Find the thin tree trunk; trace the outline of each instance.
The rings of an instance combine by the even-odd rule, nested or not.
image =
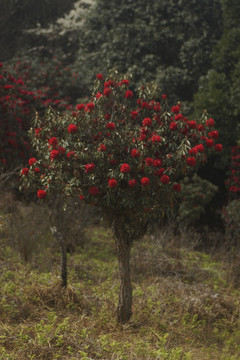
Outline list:
[[[117,248],[118,259],[119,265],[119,270],[120,286],[118,303],[117,312],[117,318],[118,322],[122,323],[126,323],[130,318],[132,314],[132,289],[130,271],[130,259],[131,243],[128,238],[124,225],[120,219],[114,221],[113,226],[113,232],[115,237]]]
[[[65,242],[63,237],[60,232],[58,232],[56,227],[51,227],[52,234],[53,234],[59,244],[61,252],[61,286],[64,288],[68,287],[67,286],[67,254]]]

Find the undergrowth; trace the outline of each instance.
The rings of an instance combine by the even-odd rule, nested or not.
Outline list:
[[[4,215],[2,221],[0,264],[0,283],[1,287],[0,306],[0,360],[25,360],[29,359],[48,360],[74,360],[79,359],[120,360],[240,360],[240,290],[229,281],[229,268],[220,256],[195,250],[195,246],[199,240],[197,234],[189,233],[175,235],[170,227],[153,237],[148,236],[133,245],[131,262],[133,285],[133,317],[127,325],[118,325],[115,319],[115,313],[118,294],[118,266],[114,241],[110,230],[100,225],[91,226],[86,229],[84,246],[77,248],[74,253],[68,254],[69,286],[65,290],[61,288],[59,276],[59,252],[50,243],[45,247],[44,256],[39,256],[39,246],[35,255],[31,244],[31,260],[26,262],[7,237],[4,228]],[[48,233],[48,242],[54,242]]]

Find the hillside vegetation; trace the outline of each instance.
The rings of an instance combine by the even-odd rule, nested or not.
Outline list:
[[[1,226],[0,283],[1,287],[0,308],[0,360],[53,359],[69,360],[84,359],[169,360],[239,360],[240,356],[240,310],[236,255],[226,255],[223,250],[212,250],[207,253],[200,251],[200,235],[193,231],[183,231],[174,235],[173,226],[164,227],[153,236],[148,235],[133,245],[131,265],[132,271],[134,306],[132,320],[126,325],[117,324],[115,315],[119,284],[118,277],[118,266],[115,245],[111,231],[102,223],[89,226],[84,230],[81,246],[76,247],[74,252],[68,255],[69,284],[66,289],[61,288],[59,274],[60,255],[56,243],[41,217],[43,212],[36,204],[23,210],[15,210],[13,223],[9,200],[1,207]],[[29,250],[28,261],[23,260]],[[21,212],[21,222],[17,221]],[[29,222],[30,217],[35,224]]]

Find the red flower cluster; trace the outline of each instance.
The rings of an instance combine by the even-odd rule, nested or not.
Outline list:
[[[149,126],[149,128],[152,124],[152,120],[149,118],[145,118],[142,123],[142,124],[144,127]]]
[[[142,186],[146,186],[150,184],[150,179],[147,177],[143,177],[141,180],[141,184]]]
[[[110,188],[115,188],[117,186],[117,182],[116,179],[112,178],[113,179],[109,179],[108,184]]]
[[[47,192],[44,190],[38,190],[37,192],[37,196],[39,199],[43,199],[47,196]]]
[[[88,173],[93,171],[95,167],[95,164],[93,163],[88,163],[90,164],[86,164],[85,167],[85,173]]]
[[[130,168],[129,164],[125,163],[121,165],[120,169],[121,173],[129,173],[130,172]]]
[[[0,167],[2,166],[10,168],[22,163],[23,159],[27,160],[32,152],[27,133],[31,125],[32,118],[36,111],[41,115],[48,106],[59,110],[71,108],[67,100],[60,97],[56,89],[51,88],[52,76],[54,79],[53,86],[59,86],[57,76],[60,64],[55,61],[43,65],[49,68],[50,73],[46,74],[38,69],[26,62],[22,61],[18,61],[15,65],[11,65],[7,67],[2,64],[0,68],[0,135]],[[36,137],[41,136],[41,128],[34,130]],[[62,74],[66,72],[62,69]]]
[[[68,127],[68,132],[71,133],[76,133],[77,131],[77,126],[74,124],[70,124]]]

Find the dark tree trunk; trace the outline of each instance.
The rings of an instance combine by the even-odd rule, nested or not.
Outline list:
[[[61,252],[61,286],[64,288],[68,287],[67,286],[67,254],[65,242],[63,237],[61,233],[57,231],[56,227],[51,227],[52,234],[53,234],[59,244]]]
[[[130,258],[131,242],[125,229],[124,219],[119,218],[113,221],[113,231],[116,242],[118,258],[119,266],[120,288],[119,293],[119,297],[117,311],[117,318],[118,322],[122,323],[126,323],[130,318],[132,314],[132,289],[130,271]]]

